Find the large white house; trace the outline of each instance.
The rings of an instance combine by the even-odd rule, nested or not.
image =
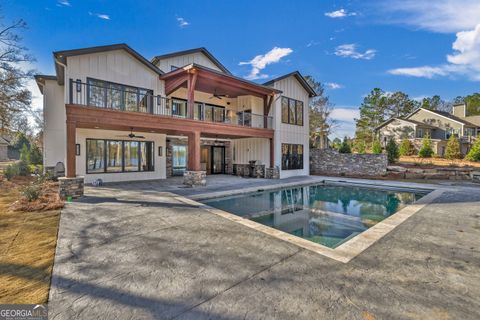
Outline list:
[[[234,174],[248,176],[271,176],[277,174],[282,178],[309,174],[309,124],[308,102],[316,94],[299,72],[293,72],[263,84],[259,84],[234,76],[205,48],[195,49],[156,56],[150,62],[126,44],[112,45],[54,52],[55,75],[36,75],[36,81],[43,95],[45,124],[44,143],[44,165],[47,170],[60,162],[65,165],[67,177],[83,176],[88,183],[100,178],[106,182],[155,179],[162,179],[187,172],[205,172],[209,174]]]

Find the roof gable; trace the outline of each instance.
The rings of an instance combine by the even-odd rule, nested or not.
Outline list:
[[[309,95],[309,97],[313,97],[317,96],[317,94],[314,89],[310,86],[303,76],[301,75],[299,71],[296,71],[289,73],[264,83],[264,85],[269,86],[273,85],[274,83],[282,80],[292,76],[296,78],[296,79],[302,86]]]
[[[422,110],[426,112],[432,113],[447,119],[461,124],[464,125],[470,126],[477,127],[477,126],[467,121],[453,115],[447,112],[435,110],[432,110],[424,108],[418,108],[418,109],[414,111],[410,114],[407,117],[407,119]]]
[[[169,53],[167,54],[155,56],[152,60],[152,64],[157,65],[160,60],[162,60],[179,56],[187,55],[196,53],[200,53],[207,57],[211,62],[221,70],[227,74],[231,75],[231,72],[212,55],[206,48],[202,47],[198,48],[196,48],[192,49]],[[184,67],[182,66],[177,66],[180,67]]]
[[[57,76],[57,80],[59,84],[64,85],[64,66],[67,65],[67,57],[88,54],[111,51],[118,50],[123,50],[125,51],[143,64],[148,68],[160,75],[165,73],[133,49],[126,44],[122,43],[121,44],[117,44],[102,46],[84,48],[60,51],[57,51],[53,53],[55,61],[55,67]]]

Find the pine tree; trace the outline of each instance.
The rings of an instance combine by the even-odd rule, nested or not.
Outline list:
[[[426,158],[431,158],[434,153],[432,146],[431,140],[429,134],[425,135],[422,141],[422,145],[418,153],[419,157]]]
[[[457,159],[461,159],[461,155],[460,146],[459,140],[453,135],[451,135],[447,143],[445,153],[445,158],[450,160]]]
[[[351,148],[349,143],[347,137],[345,137],[338,151],[340,152],[338,153],[351,153]]]
[[[397,144],[393,138],[391,138],[388,142],[386,147],[386,151],[389,163],[393,163],[397,161],[399,157],[399,152]]]
[[[480,139],[478,136],[472,147],[465,158],[465,160],[471,161],[480,162]]]
[[[20,151],[20,160],[26,162],[24,163],[30,164],[30,151],[27,145],[28,144],[23,144],[23,145]]]
[[[399,148],[399,152],[400,156],[409,156],[413,154],[414,150],[414,148],[412,142],[408,139],[403,139],[401,143]]]

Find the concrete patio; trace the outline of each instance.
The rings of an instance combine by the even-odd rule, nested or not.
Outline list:
[[[336,319],[480,319],[480,313],[480,188],[453,186],[444,187],[444,193],[348,263],[339,262],[218,216],[182,197],[194,198],[235,189],[269,188],[279,184],[320,181],[322,177],[299,177],[282,181],[243,179],[235,180],[224,176],[210,180],[207,188],[184,189],[172,180],[111,185],[100,188],[87,188],[86,197],[66,206],[62,213],[49,305],[51,319]],[[385,181],[341,179],[373,184],[389,184]],[[404,182],[396,185],[416,187],[420,185]]]

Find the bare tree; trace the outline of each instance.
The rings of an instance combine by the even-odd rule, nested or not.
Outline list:
[[[27,53],[27,49],[21,45],[22,38],[17,34],[21,30],[26,28],[26,23],[22,20],[15,21],[7,25],[2,24],[3,17],[0,17],[0,131],[6,132],[14,130],[13,126],[17,126],[19,121],[15,118],[20,118],[30,111],[31,99],[31,93],[26,87],[26,83],[31,78],[33,71],[26,71],[24,66],[33,61],[33,58]]]
[[[327,147],[328,135],[332,133],[337,124],[335,120],[330,117],[333,107],[329,100],[329,97],[325,95],[324,85],[317,81],[311,76],[306,76],[305,78],[309,84],[316,92],[317,96],[311,99],[309,107],[309,117],[310,119],[309,124],[310,146],[314,148],[323,148]]]

